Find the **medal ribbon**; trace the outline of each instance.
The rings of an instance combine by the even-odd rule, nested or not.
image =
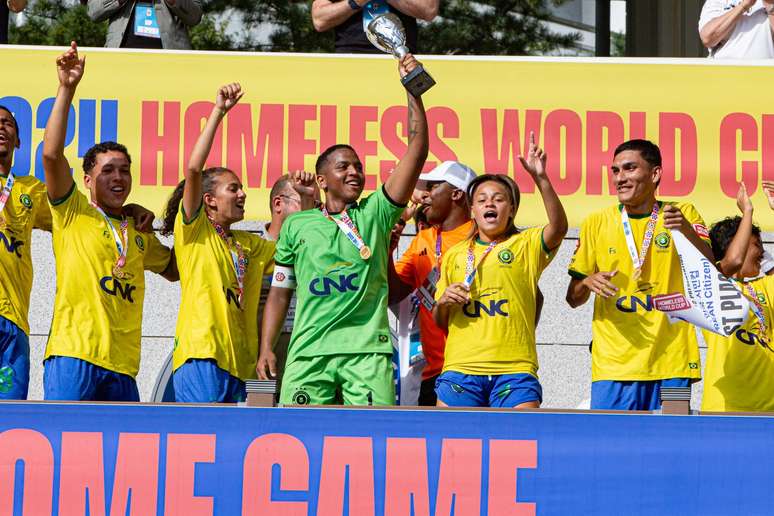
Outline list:
[[[496,240],[489,243],[487,247],[484,251],[477,265],[475,265],[475,257],[473,249],[476,242],[472,239],[468,248],[466,268],[466,275],[463,283],[469,288],[470,288],[475,278],[477,269],[481,266],[488,255],[498,243]]]
[[[324,204],[321,208],[322,214],[328,219],[334,222],[361,254],[362,257],[362,250],[367,247],[355,224],[346,212],[346,209],[342,211],[340,219],[334,219],[329,213]]]
[[[9,171],[5,185],[0,193],[0,212],[1,214],[10,196],[11,191],[15,182],[15,176],[13,172]]]
[[[113,236],[115,243],[118,256],[114,268],[121,269],[125,267],[128,249],[128,221],[124,216],[122,219],[120,225],[120,230],[117,230],[111,222],[109,216],[93,201],[91,201],[91,205],[98,211],[105,221]]]
[[[209,220],[218,236],[222,239],[228,248],[231,256],[233,269],[235,273],[237,284],[237,297],[240,308],[244,310],[243,303],[244,283],[247,267],[247,259],[243,248],[239,242],[233,237],[229,237],[222,226],[210,218]]]
[[[437,282],[440,277],[442,240],[442,233],[439,227],[437,234],[435,249],[436,264],[431,270],[427,277],[421,286],[416,289],[418,301],[429,311],[431,312],[436,303],[434,297]]]
[[[745,283],[743,286],[744,291],[752,302],[752,309],[754,314],[758,320],[761,334],[759,337],[763,342],[768,342],[769,338],[768,337],[767,325],[763,307],[758,298],[756,291],[749,284]]]
[[[656,224],[658,219],[659,209],[659,204],[655,201],[646,229],[644,237],[639,254],[634,240],[633,230],[625,206],[621,211],[621,218],[628,250],[632,261],[636,276],[640,273],[644,264],[646,256],[652,241]]]

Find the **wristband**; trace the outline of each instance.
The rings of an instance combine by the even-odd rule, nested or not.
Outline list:
[[[361,6],[354,0],[348,0],[349,5],[351,8],[351,9],[356,11],[361,9]]]

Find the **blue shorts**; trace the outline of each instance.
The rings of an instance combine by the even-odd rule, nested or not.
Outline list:
[[[542,388],[536,377],[529,374],[481,375],[470,375],[452,371],[446,371],[437,378],[435,390],[439,400],[450,407],[506,407],[511,408],[527,402],[542,401]]]
[[[246,391],[245,382],[231,375],[226,371],[218,367],[216,361],[211,359],[189,359],[173,373],[173,380],[176,402],[195,403],[234,403],[246,401]]]
[[[658,410],[661,406],[660,395],[661,387],[687,387],[691,385],[691,378],[672,378],[667,379],[648,381],[615,381],[605,380],[592,382],[590,408],[602,410]]]
[[[139,402],[140,398],[135,379],[128,375],[112,371],[90,363],[81,359],[63,356],[53,356],[44,361],[44,400],[81,401],[114,401]]]
[[[0,399],[7,400],[23,400],[27,398],[29,382],[30,358],[29,342],[28,337],[21,329],[8,319],[0,316]]]

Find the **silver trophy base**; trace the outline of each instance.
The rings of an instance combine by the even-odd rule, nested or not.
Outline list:
[[[424,93],[435,85],[436,83],[426,70],[421,65],[418,66],[411,72],[401,79],[401,82],[411,95],[418,98]]]

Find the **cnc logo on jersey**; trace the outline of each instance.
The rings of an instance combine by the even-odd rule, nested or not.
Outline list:
[[[135,238],[135,242],[140,251],[144,251],[145,249],[144,241],[142,237],[140,235],[136,235]]]
[[[226,297],[227,304],[233,303],[237,308],[241,310],[241,305],[238,294],[236,288],[223,287],[223,290]]]
[[[310,403],[311,399],[310,395],[303,389],[299,389],[293,394],[292,399],[292,403],[298,405],[307,405]]]
[[[16,237],[12,235],[8,236],[5,232],[0,232],[0,240],[3,244],[6,250],[10,253],[15,254],[18,258],[22,258],[21,249],[25,242],[16,239]]]
[[[657,247],[664,249],[668,248],[671,240],[669,234],[665,232],[661,232],[655,237],[654,241]]]
[[[128,302],[134,303],[133,294],[137,287],[132,285],[126,281],[110,276],[103,276],[99,283],[102,290],[109,295],[119,297]]]
[[[31,209],[33,205],[33,202],[31,198],[28,194],[24,193],[20,195],[19,200],[22,205],[28,209]]]
[[[485,315],[490,317],[501,316],[509,317],[509,313],[506,311],[508,299],[495,299],[491,297],[495,295],[501,290],[498,288],[493,288],[482,291],[479,295],[478,298],[464,305],[462,309],[464,315],[471,318],[479,318]]]
[[[509,249],[502,249],[498,254],[498,258],[500,262],[507,265],[512,263],[514,259],[514,253]]]
[[[653,310],[653,303],[651,295],[647,295],[644,300],[637,296],[624,296],[617,299],[616,303],[616,307],[619,311],[627,313],[635,313],[640,310],[648,312]]]
[[[349,292],[357,292],[360,286],[357,282],[359,278],[359,273],[348,273],[347,268],[351,267],[353,263],[347,262],[340,262],[335,264],[321,277],[314,278],[309,285],[309,290],[312,295],[320,297],[328,296],[335,292],[345,294]]]

